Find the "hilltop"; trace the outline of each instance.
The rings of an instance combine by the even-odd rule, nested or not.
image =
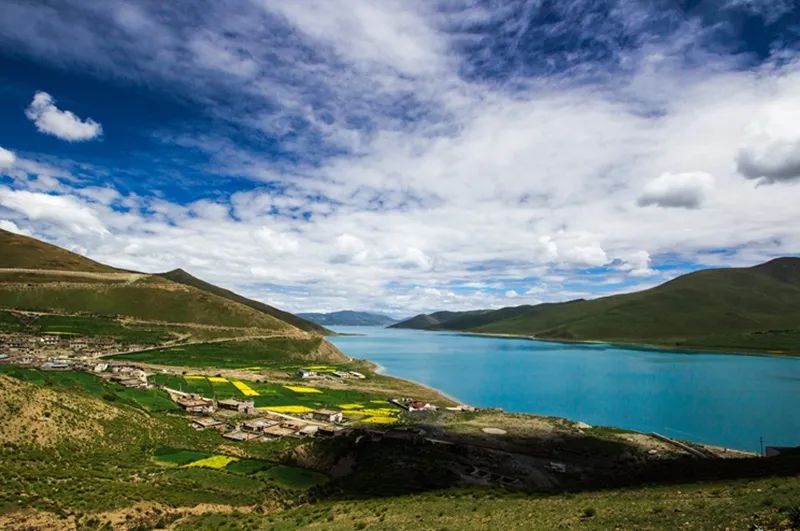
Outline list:
[[[120,349],[127,343],[143,346],[172,345],[179,343],[197,343],[249,337],[265,342],[262,352],[274,351],[274,345],[292,338],[293,351],[302,358],[343,359],[342,355],[320,336],[330,331],[286,312],[200,280],[181,270],[158,275],[122,270],[99,263],[67,250],[32,238],[0,230],[0,332],[42,333],[112,338],[120,342]]]
[[[800,258],[788,257],[776,259],[753,267],[701,270],[681,276],[648,290],[590,300],[581,300],[466,312],[441,312],[419,315],[393,327],[437,330],[454,330],[492,334],[510,334],[557,340],[599,341],[646,344],[679,348],[766,352],[800,354]]]
[[[383,314],[345,310],[327,313],[298,313],[298,316],[321,325],[336,326],[385,326],[396,322],[398,320]]]
[[[176,269],[157,276],[185,285],[194,287],[207,292],[244,305],[288,323],[302,330],[323,335],[330,335],[334,333],[316,323],[304,318],[300,315],[295,315],[258,301],[246,298],[231,291],[214,285],[195,277],[182,269]]]
[[[9,268],[89,272],[100,273],[113,273],[122,271],[115,268],[97,262],[62,248],[22,235],[0,229],[0,268],[9,269]]]

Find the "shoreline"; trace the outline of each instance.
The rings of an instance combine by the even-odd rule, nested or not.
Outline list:
[[[699,354],[711,354],[735,356],[751,356],[785,358],[800,358],[800,353],[760,351],[744,351],[726,350],[721,347],[679,347],[644,343],[622,342],[614,342],[599,340],[560,339],[552,338],[542,338],[531,335],[504,333],[477,332],[454,330],[440,330],[410,329],[425,332],[450,332],[460,335],[504,339],[515,339],[553,343],[584,345],[606,345],[611,347],[624,348],[632,350],[646,350],[666,353]]]
[[[755,353],[736,353],[717,351],[708,351],[685,349],[673,349],[663,346],[653,346],[638,344],[622,344],[593,340],[562,340],[536,337],[527,335],[517,334],[466,332],[454,330],[439,330],[409,329],[418,332],[447,332],[457,335],[505,339],[514,339],[566,344],[603,345],[613,347],[626,348],[632,350],[647,350],[666,353],[673,351],[689,354],[697,354],[738,355],[780,358],[791,358],[794,356],[786,355]],[[525,415],[542,418],[558,418],[571,422],[585,422],[587,421],[564,416],[543,414],[531,411],[516,411],[508,410],[499,406],[480,406],[459,399],[438,388],[418,381],[389,374],[384,366],[367,359],[359,359],[374,368],[376,374],[425,388],[457,404],[464,404],[471,405],[479,409],[497,409],[506,414],[517,415]],[[752,455],[758,455],[757,451],[753,449],[727,446],[712,442],[705,442],[701,439],[687,438],[680,437],[676,440],[713,449],[721,450],[725,449]],[[603,427],[619,429],[650,436],[651,433],[640,429],[608,424],[596,424],[588,422],[593,427]],[[363,337],[370,334],[356,334]]]

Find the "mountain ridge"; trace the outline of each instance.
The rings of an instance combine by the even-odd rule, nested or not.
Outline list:
[[[302,318],[317,323],[318,325],[343,326],[385,326],[399,321],[384,314],[347,310],[341,310],[332,312],[299,312],[297,315]]]
[[[418,315],[392,327],[434,330],[453,330],[491,334],[510,334],[557,340],[598,341],[644,344],[669,347],[783,353],[800,353],[800,257],[782,257],[748,268],[725,268],[701,270],[683,275],[647,290],[587,300],[579,300],[464,312],[439,312]]]

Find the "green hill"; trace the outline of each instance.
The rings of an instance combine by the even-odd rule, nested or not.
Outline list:
[[[345,310],[326,313],[299,313],[298,316],[322,325],[337,326],[385,326],[395,322],[397,320],[383,314]]]
[[[304,337],[322,333],[326,330],[273,307],[250,300],[197,279],[179,270],[160,276],[121,270],[101,264],[66,250],[29,237],[0,230],[0,310],[9,310],[71,316],[72,333],[94,335],[98,328],[95,324],[129,326],[145,323],[161,327],[172,326],[177,332],[203,338],[238,337],[249,335],[276,335]],[[5,311],[2,325],[18,326]],[[83,321],[75,321],[74,316],[86,316]]]
[[[185,285],[194,287],[201,290],[247,306],[253,309],[281,320],[302,330],[323,335],[332,335],[333,332],[316,323],[311,322],[296,315],[281,310],[261,302],[246,298],[226,289],[214,285],[197,278],[182,269],[177,269],[157,275],[161,277]]]
[[[442,312],[416,318],[394,326],[429,329],[443,329],[500,334],[515,334],[551,339],[651,344],[668,347],[800,354],[800,258],[781,258],[750,268],[709,269],[687,274],[656,287],[638,292],[594,299],[505,308],[493,311],[459,312],[443,316]]]

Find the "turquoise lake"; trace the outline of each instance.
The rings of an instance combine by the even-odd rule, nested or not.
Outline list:
[[[479,407],[498,407],[508,411],[563,417],[598,425],[614,426],[739,449],[759,451],[761,436],[766,446],[800,446],[800,359],[778,357],[672,352],[617,347],[603,344],[584,345],[470,336],[456,333],[358,327],[335,327],[336,331],[364,335],[332,337],[331,341],[349,356],[369,360],[381,366],[386,374],[412,380],[440,390],[460,401]]]

